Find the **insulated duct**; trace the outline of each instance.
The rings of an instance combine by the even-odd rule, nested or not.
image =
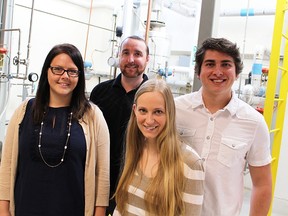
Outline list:
[[[221,16],[248,16],[271,15],[275,15],[275,9],[255,9],[251,8],[249,9],[231,10],[226,10],[221,12],[220,15]]]

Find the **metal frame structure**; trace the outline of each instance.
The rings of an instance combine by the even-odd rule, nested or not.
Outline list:
[[[276,9],[271,54],[270,60],[270,64],[266,94],[266,97],[264,107],[264,117],[265,119],[271,134],[271,147],[272,161],[271,165],[272,177],[272,200],[270,208],[268,215],[272,215],[273,200],[276,182],[278,165],[279,161],[282,138],[286,105],[288,93],[288,28],[286,34],[282,33],[285,31],[284,26],[285,14],[288,10],[288,0],[278,0],[277,2]],[[280,64],[282,57],[280,54],[281,50],[281,45],[284,45],[284,51],[282,65]]]

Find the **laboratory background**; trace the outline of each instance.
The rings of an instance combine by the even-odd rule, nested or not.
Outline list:
[[[198,45],[208,37],[224,37],[236,43],[240,47],[244,68],[233,88],[239,97],[264,115],[271,133],[271,149],[273,160],[274,197],[271,207],[271,215],[276,216],[288,215],[288,117],[287,106],[288,81],[287,67],[283,69],[288,59],[288,2],[284,0],[173,0],[41,0],[0,0],[0,7],[0,146],[0,150],[4,142],[6,129],[12,114],[18,105],[27,98],[34,97],[38,86],[38,80],[44,60],[47,54],[54,45],[62,43],[73,43],[81,52],[84,58],[87,98],[95,85],[103,81],[116,77],[120,72],[117,66],[118,60],[118,52],[121,41],[126,37],[133,34],[145,38],[150,50],[150,61],[146,71],[149,78],[161,77],[167,81],[176,97],[199,89],[200,85],[199,81],[194,74],[194,55]],[[251,183],[248,176],[245,180],[245,194],[247,198],[243,204],[242,216],[248,214]],[[250,172],[247,168],[245,175]]]

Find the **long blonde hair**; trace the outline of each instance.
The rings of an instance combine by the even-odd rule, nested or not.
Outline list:
[[[180,151],[180,142],[176,131],[175,114],[175,105],[173,96],[169,87],[164,80],[154,79],[145,82],[138,90],[135,96],[134,103],[137,104],[137,100],[143,93],[156,91],[162,94],[165,102],[166,124],[162,131],[157,138],[157,147],[160,155],[160,159],[157,172],[151,183],[145,192],[145,198],[146,210],[153,215],[163,215],[168,216],[183,215],[185,210],[182,198],[182,193],[184,189],[184,175],[183,160]],[[118,210],[123,216],[125,211],[125,206],[128,200],[128,187],[131,182],[139,164],[144,148],[144,137],[138,127],[137,124],[134,112],[132,110],[127,129],[126,140],[126,150],[124,167],[116,191],[115,196]]]

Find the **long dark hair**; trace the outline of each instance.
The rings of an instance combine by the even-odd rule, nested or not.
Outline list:
[[[64,43],[65,44],[60,44],[53,47],[48,54],[44,62],[41,73],[37,91],[35,101],[33,105],[33,119],[35,123],[40,123],[43,117],[43,114],[47,108],[49,104],[50,92],[50,87],[48,81],[48,70],[53,59],[58,55],[64,53],[70,56],[70,57],[80,72],[79,74],[78,81],[77,85],[73,91],[71,102],[70,104],[74,119],[81,119],[86,111],[88,111],[91,107],[88,100],[85,95],[85,85],[84,64],[83,59],[81,54],[79,50],[72,44]]]

